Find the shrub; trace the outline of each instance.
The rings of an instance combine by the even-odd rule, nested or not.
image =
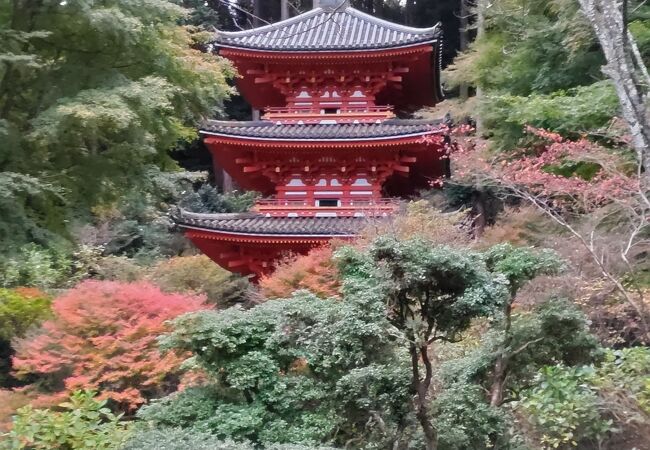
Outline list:
[[[355,436],[369,441],[380,427],[373,417],[381,417],[386,433],[391,433],[405,413],[399,406],[408,405],[408,373],[391,347],[390,326],[384,318],[383,303],[369,301],[321,299],[302,291],[289,299],[271,300],[249,309],[231,308],[224,311],[205,311],[183,316],[174,322],[174,332],[163,340],[164,346],[190,351],[194,354],[194,361],[209,373],[211,385],[204,387],[190,388],[142,408],[138,415],[157,426],[191,428],[208,431],[223,439],[248,440],[258,443],[285,443],[308,445],[328,442],[333,439],[341,443]]]
[[[0,436],[1,433],[10,429],[12,418],[18,409],[29,404],[32,399],[28,394],[21,390],[0,389]]]
[[[209,302],[220,307],[225,307],[245,301],[249,287],[249,283],[245,278],[232,274],[219,266],[204,255],[177,257],[160,262],[148,278],[165,292],[181,292],[205,295]]]
[[[113,414],[106,406],[106,401],[98,401],[93,391],[79,391],[73,393],[68,401],[59,405],[60,411],[44,409],[34,409],[30,406],[23,407],[18,410],[11,431],[4,435],[4,443],[0,443],[0,449],[15,450],[25,449],[34,450],[50,450],[54,449],[67,450],[117,450],[128,436],[128,425],[120,422],[120,417]]]
[[[520,404],[530,417],[533,423],[539,431],[539,442],[543,449],[575,447],[582,441],[588,440],[603,441],[612,428],[612,422],[603,418],[600,408],[596,388],[586,381],[593,377],[593,368],[589,367],[568,368],[563,366],[547,366],[540,371],[536,385],[524,395]]]
[[[102,280],[128,282],[133,282],[141,280],[145,275],[145,268],[137,263],[134,259],[123,256],[111,256],[102,257],[97,263],[95,278]]]
[[[126,284],[115,282],[87,281],[55,299],[53,306],[54,317],[44,323],[39,334],[17,342],[14,364],[19,376],[38,375],[48,391],[73,391],[79,389],[97,389],[102,398],[109,398],[125,411],[131,410],[148,399],[172,392],[179,384],[181,357],[172,353],[161,355],[156,342],[157,336],[168,330],[166,321],[187,312],[205,308],[202,297],[178,294],[164,294],[159,288],[147,283]]]
[[[50,314],[50,306],[51,302],[47,295],[37,289],[29,288],[19,288],[14,290],[0,289],[0,386],[7,386],[15,381],[10,378],[11,364],[11,358],[14,352],[11,342],[13,338],[22,337],[29,328],[38,324]]]
[[[622,350],[611,350],[606,353],[604,362],[597,368],[593,382],[607,416],[615,418],[616,427],[624,434],[629,436],[634,434],[645,437],[646,442],[650,442],[650,347],[636,347]]]
[[[230,440],[220,440],[211,434],[195,430],[186,430],[175,428],[165,428],[142,431],[134,435],[121,450],[241,450],[251,450],[262,447],[255,447],[249,443],[245,442],[234,442]],[[273,444],[263,447],[264,450],[335,450],[330,447],[312,447],[300,445]]]
[[[33,286],[41,288],[53,287],[64,281],[71,275],[72,269],[70,257],[66,252],[54,248],[48,249],[31,243],[20,248],[16,254],[0,262],[0,285],[5,287],[24,286]]]
[[[28,328],[44,320],[50,313],[51,300],[46,294],[37,289],[22,288],[18,288],[13,290],[4,289],[0,289],[0,340],[9,341],[14,338],[23,336]]]
[[[401,240],[407,240],[416,237],[438,245],[447,245],[455,247],[468,245],[470,241],[470,235],[462,229],[462,222],[466,217],[466,213],[462,211],[450,213],[444,213],[437,209],[429,202],[424,200],[406,203],[406,210],[402,213],[393,216],[388,220],[379,220],[375,222],[371,222],[361,231],[359,242],[369,244],[378,237],[385,236],[391,236]]]
[[[253,446],[246,443],[220,440],[211,434],[194,430],[185,430],[177,428],[166,428],[141,431],[132,436],[120,450],[234,450],[254,450]]]
[[[332,248],[327,246],[314,249],[306,255],[295,255],[280,262],[273,273],[262,278],[259,283],[262,294],[268,298],[287,298],[295,291],[305,289],[323,298],[338,296],[340,282],[338,269],[332,260]]]

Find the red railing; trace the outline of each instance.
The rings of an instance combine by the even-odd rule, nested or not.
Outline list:
[[[326,214],[340,216],[375,216],[389,214],[395,211],[399,205],[399,201],[394,199],[361,200],[351,199],[339,199],[339,206],[317,206],[316,201],[269,198],[267,199],[258,200],[253,208],[254,211],[272,216],[284,216],[313,217]]]
[[[262,118],[266,120],[277,121],[288,123],[300,121],[304,123],[318,123],[324,120],[340,122],[371,122],[395,117],[391,106],[336,106],[314,105],[303,107],[275,107],[267,108]]]
[[[349,113],[384,113],[393,111],[393,106],[357,105],[349,105],[339,106],[317,105],[305,106],[277,107],[269,107],[264,110],[265,114],[318,114],[333,115]],[[325,113],[321,111],[333,110],[336,109],[337,113]]]

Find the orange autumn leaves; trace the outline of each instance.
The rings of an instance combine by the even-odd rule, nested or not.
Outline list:
[[[262,295],[266,298],[289,298],[295,291],[303,289],[308,290],[322,298],[333,297],[338,297],[340,284],[339,272],[332,259],[333,250],[331,246],[315,248],[306,255],[293,255],[280,262],[273,273],[262,278],[259,284]]]
[[[19,376],[37,375],[46,381],[43,385],[52,397],[66,397],[69,392],[79,389],[95,389],[116,403],[116,407],[126,412],[132,411],[149,398],[160,397],[175,390],[181,381],[180,365],[187,355],[161,354],[156,341],[157,337],[170,330],[167,321],[185,313],[207,308],[202,297],[182,294],[167,294],[148,282],[127,284],[114,282],[86,281],[55,299],[52,306],[53,318],[43,323],[38,333],[17,342],[13,368]]]

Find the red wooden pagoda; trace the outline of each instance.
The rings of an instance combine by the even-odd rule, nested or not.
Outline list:
[[[217,166],[225,169],[242,188],[256,190],[266,196],[247,214],[199,214],[182,211],[176,220],[198,248],[224,268],[255,278],[272,270],[273,262],[286,252],[303,253],[334,238],[352,238],[371,217],[390,215],[396,208],[394,197],[406,195],[426,185],[430,179],[444,175],[446,165],[441,157],[445,141],[444,128],[438,121],[398,119],[396,115],[438,102],[443,98],[439,81],[441,34],[439,26],[423,29],[407,27],[381,20],[350,7],[346,0],[321,0],[321,5],[308,12],[278,23],[246,31],[217,33],[214,45],[219,54],[231,60],[239,72],[238,88],[255,111],[263,111],[260,119],[248,122],[208,121],[200,130]]]

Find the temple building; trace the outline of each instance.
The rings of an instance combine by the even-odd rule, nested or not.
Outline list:
[[[242,122],[210,120],[203,124],[201,134],[217,165],[225,170],[241,188],[256,190],[264,196],[248,214],[200,214],[181,211],[176,219],[187,235],[200,250],[226,269],[256,278],[272,270],[274,261],[288,252],[304,253],[335,238],[351,238],[372,218],[388,216],[396,210],[397,199],[427,187],[430,181],[446,174],[447,166],[445,158],[446,128],[440,122],[398,118],[424,106],[433,105],[442,100],[440,81],[441,30],[439,25],[423,29],[404,26],[379,19],[352,8],[346,0],[321,0],[320,5],[308,12],[277,23],[245,31],[217,33],[214,43],[215,52],[233,62],[239,73],[238,89],[253,109],[253,121]]]

